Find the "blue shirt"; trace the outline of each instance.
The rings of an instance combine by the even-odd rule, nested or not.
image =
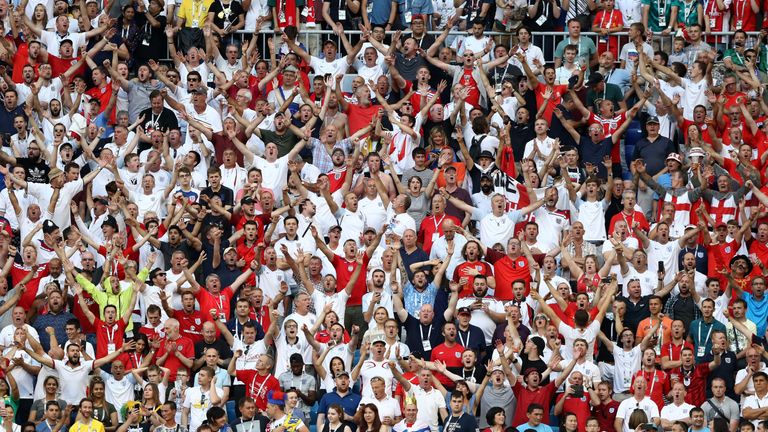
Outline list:
[[[349,392],[343,397],[337,394],[335,387],[333,391],[325,394],[320,401],[318,408],[318,413],[322,413],[326,414],[329,406],[335,404],[341,405],[347,415],[353,416],[357,410],[361,400],[361,396],[352,392],[350,387]]]
[[[45,330],[49,326],[53,328],[57,341],[64,341],[68,340],[65,330],[66,322],[72,319],[77,319],[74,315],[68,312],[63,311],[57,314],[53,314],[50,312],[37,316],[33,325],[39,336],[39,340],[44,350],[46,351],[50,350],[50,337]]]
[[[689,330],[689,334],[693,341],[694,345],[694,352],[696,364],[701,363],[706,356],[712,349],[712,339],[711,335],[712,331],[719,330],[725,333],[727,328],[720,322],[714,319],[709,323],[705,322],[703,318],[692,321]]]
[[[403,295],[404,307],[410,315],[417,317],[420,309],[424,304],[433,304],[437,291],[437,287],[431,282],[428,283],[423,292],[418,292],[411,282],[408,282],[403,290]]]
[[[752,294],[744,291],[740,297],[747,303],[747,310],[746,317],[757,325],[757,335],[764,335],[767,327],[768,327],[768,298],[764,295],[762,299],[756,300]]]
[[[552,428],[549,426],[543,423],[541,423],[537,426],[533,426],[528,423],[525,423],[520,425],[516,427],[517,430],[523,432],[528,431],[526,430],[531,429],[537,432],[552,432]]]
[[[418,14],[431,16],[434,12],[433,6],[431,0],[398,0],[398,13],[401,24],[406,28],[410,27],[410,22],[406,22],[405,16],[406,12],[410,12],[411,16]]]
[[[370,8],[370,12],[368,14],[369,20],[371,24],[376,24],[387,25],[391,9],[391,0],[368,0],[368,8]]]

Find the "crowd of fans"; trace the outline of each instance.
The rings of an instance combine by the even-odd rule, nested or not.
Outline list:
[[[0,0],[0,177],[0,427],[6,432],[469,432],[765,432],[768,428],[768,272],[768,126],[766,6],[755,0],[317,0],[108,0]]]

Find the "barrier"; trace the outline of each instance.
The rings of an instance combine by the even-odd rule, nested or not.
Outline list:
[[[343,46],[340,41],[340,37],[331,30],[313,29],[302,29],[299,34],[298,39],[305,47],[320,46],[323,40],[333,40],[340,48],[340,55],[344,54]],[[256,33],[241,30],[235,34],[241,41],[247,38],[251,39],[256,34],[261,58],[269,58],[269,49],[267,45],[268,38],[275,35],[273,31],[263,31]],[[555,46],[567,36],[567,32],[535,32],[533,38],[533,44],[542,48],[546,46]],[[731,32],[712,32],[704,35],[705,41],[717,49],[725,49],[732,34]],[[665,36],[658,34],[652,36],[649,41],[655,48],[668,53],[672,51],[674,34]],[[627,32],[621,32],[610,35],[618,45],[619,49],[630,40]],[[750,32],[746,47],[750,49],[755,43],[759,32]],[[358,30],[345,30],[345,36],[354,40],[362,33]],[[598,34],[591,32],[582,32],[582,35],[591,38],[598,47]],[[483,34],[490,36],[510,36],[509,33],[487,31]],[[451,32],[450,36],[466,36],[468,32],[456,30]],[[545,50],[544,55],[547,62],[555,61],[551,53]],[[431,31],[426,33],[436,36],[442,32],[436,31]],[[164,61],[170,61],[169,55]],[[395,33],[389,31],[388,36]],[[317,56],[317,51],[312,53]]]

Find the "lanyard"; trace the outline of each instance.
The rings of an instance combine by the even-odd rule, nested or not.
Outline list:
[[[457,333],[460,340],[461,344],[464,348],[468,348],[469,346],[470,336],[470,332],[471,331],[467,330],[467,337],[465,341],[462,335],[460,330]]]
[[[191,8],[192,10],[192,18],[195,19],[201,19],[200,15],[202,15],[204,8],[204,1],[200,0],[199,5],[198,3],[197,11],[195,11],[195,3],[194,0]]]
[[[684,1],[683,3],[684,9],[684,18],[683,23],[688,26],[688,20],[691,14],[692,14],[695,7],[695,3],[692,1],[690,4]]]
[[[737,8],[735,8],[737,12],[736,17],[736,19],[737,23],[741,22],[743,26],[743,23],[744,13],[747,3],[751,1],[752,0],[743,0],[740,10]],[[715,1],[712,2],[715,3]]]
[[[254,390],[256,386],[256,380],[258,376],[258,374],[256,374],[252,380],[251,387],[251,398],[256,399],[260,394],[266,384],[268,378],[268,374],[267,376],[256,391],[254,391]]]
[[[221,295],[223,294],[218,294],[218,298],[219,308],[222,313],[223,313],[224,309],[223,304],[224,306],[224,302],[225,296]]]
[[[655,369],[651,377],[650,382],[651,382],[650,389],[648,393],[648,395],[652,395],[655,384],[655,380],[657,372]],[[643,376],[645,379],[645,371],[643,371]],[[648,380],[647,377],[646,380]]]
[[[126,28],[124,26],[121,30],[121,35],[122,39],[127,39],[130,32],[130,27]]]
[[[438,222],[434,216],[433,217],[433,221],[435,229],[435,233],[439,233],[439,228],[442,224],[443,221],[445,217],[445,215],[444,213],[439,222]]]
[[[422,341],[426,340],[430,340],[431,333],[432,329],[432,324],[430,324],[429,327],[428,334],[427,332],[427,336],[425,339],[423,332],[423,325],[421,325],[419,326],[421,338]]]
[[[133,354],[133,357],[135,365],[136,368],[140,367],[143,359],[143,356],[139,357],[137,353],[135,351]]]
[[[601,19],[600,29],[601,28],[609,29],[610,27],[605,27],[604,24],[605,18],[606,16],[604,12]],[[608,18],[608,24],[609,26],[611,25],[614,12],[614,9],[612,9],[610,14]]]
[[[112,325],[111,327],[112,331],[110,334],[110,330],[108,326],[105,330],[105,332],[107,336],[107,342],[110,344],[114,343],[114,336],[116,332],[117,328],[116,330],[115,325]]]
[[[701,320],[698,327],[698,334],[697,343],[701,345],[701,331],[702,325],[705,323]],[[714,326],[715,325],[711,324],[708,331],[705,339],[703,345],[706,346],[706,344],[710,337],[710,335]]]

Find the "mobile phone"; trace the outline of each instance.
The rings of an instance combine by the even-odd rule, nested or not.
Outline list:
[[[664,262],[662,261],[658,261],[658,271],[661,272],[665,272],[664,267]]]
[[[643,430],[653,431],[657,430],[657,428],[655,424],[653,423],[644,423],[640,425],[640,428]]]
[[[607,284],[611,283],[612,279],[611,276],[606,276],[601,279],[601,283]]]
[[[370,172],[365,172],[364,175],[365,178],[369,178],[371,177]]]
[[[571,387],[573,391],[573,396],[578,398],[583,396],[584,394],[584,387],[580,385],[571,385]]]
[[[752,334],[751,339],[751,344],[759,345],[763,345],[764,340],[763,339],[763,338],[758,336],[754,334]]]

